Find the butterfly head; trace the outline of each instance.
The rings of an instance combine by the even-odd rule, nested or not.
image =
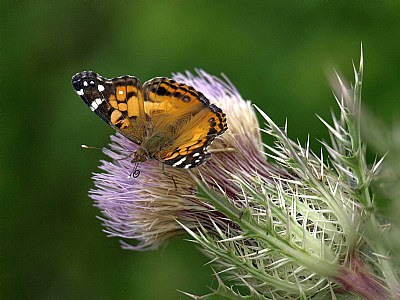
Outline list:
[[[148,153],[147,149],[141,146],[140,146],[134,151],[133,156],[132,162],[144,162],[150,159],[149,153]]]

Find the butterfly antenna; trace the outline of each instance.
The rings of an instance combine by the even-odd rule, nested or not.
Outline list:
[[[85,149],[93,149],[102,150],[102,148],[92,146],[88,146],[84,144],[82,144],[81,147]]]
[[[138,170],[138,165],[140,164],[136,162],[132,171],[129,175],[128,178],[138,178],[140,174],[140,170]]]

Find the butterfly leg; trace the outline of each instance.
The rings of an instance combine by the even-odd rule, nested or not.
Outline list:
[[[135,178],[139,177],[140,173],[140,169],[139,171],[138,168],[139,163],[133,160],[131,161],[136,163],[135,164],[132,170],[129,174],[127,178]],[[127,155],[117,159],[115,159],[115,161],[119,161],[124,160],[130,157],[135,154],[136,151],[132,151],[131,153]]]
[[[170,177],[174,184],[175,190],[176,191],[178,191],[176,182],[173,176],[169,176],[167,175],[165,176]]]
[[[132,171],[129,175],[128,178],[135,178],[139,177],[140,173],[140,169],[139,171],[138,168],[139,163],[137,162],[136,162]]]
[[[137,150],[133,151],[127,155],[117,159],[114,160],[118,161],[123,160],[128,158],[134,155],[136,151]]]
[[[173,176],[170,176],[166,174],[165,169],[165,163],[166,162],[162,161],[162,174],[170,178],[171,178],[171,179],[173,182],[175,187],[175,191],[177,191],[177,185],[175,180]]]

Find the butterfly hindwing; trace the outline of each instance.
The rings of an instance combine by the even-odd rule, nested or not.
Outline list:
[[[173,140],[172,144],[159,152],[157,159],[162,161],[167,164],[175,167],[188,168],[199,166],[211,156],[207,151],[207,147],[212,143],[215,138],[227,130],[227,126],[225,114],[219,108],[212,104],[207,106],[204,104],[203,109],[191,117],[185,125],[180,128]]]

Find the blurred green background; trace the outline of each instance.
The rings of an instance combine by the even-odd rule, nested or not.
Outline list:
[[[335,67],[352,80],[351,60],[358,61],[361,40],[364,47],[365,64],[364,101],[382,118],[389,122],[398,115],[400,104],[400,4],[395,1],[343,2],[226,1],[2,1],[0,5],[1,31],[1,174],[1,267],[1,299],[174,299],[185,298],[177,289],[197,294],[208,293],[208,286],[216,286],[206,258],[190,243],[178,238],[160,250],[149,252],[131,252],[120,249],[118,240],[106,238],[98,218],[99,213],[86,194],[93,185],[90,176],[104,156],[101,152],[80,149],[81,143],[104,147],[109,141],[109,136],[113,131],[84,105],[72,89],[70,81],[72,75],[83,70],[94,70],[109,78],[126,74],[135,75],[144,81],[155,76],[168,76],[172,72],[202,68],[215,75],[225,73],[237,87],[244,98],[250,99],[262,108],[280,125],[288,118],[290,136],[305,141],[308,133],[312,136],[312,147],[318,147],[316,140],[327,138],[327,132],[314,114],[329,118],[330,108],[335,106],[326,74]]]

